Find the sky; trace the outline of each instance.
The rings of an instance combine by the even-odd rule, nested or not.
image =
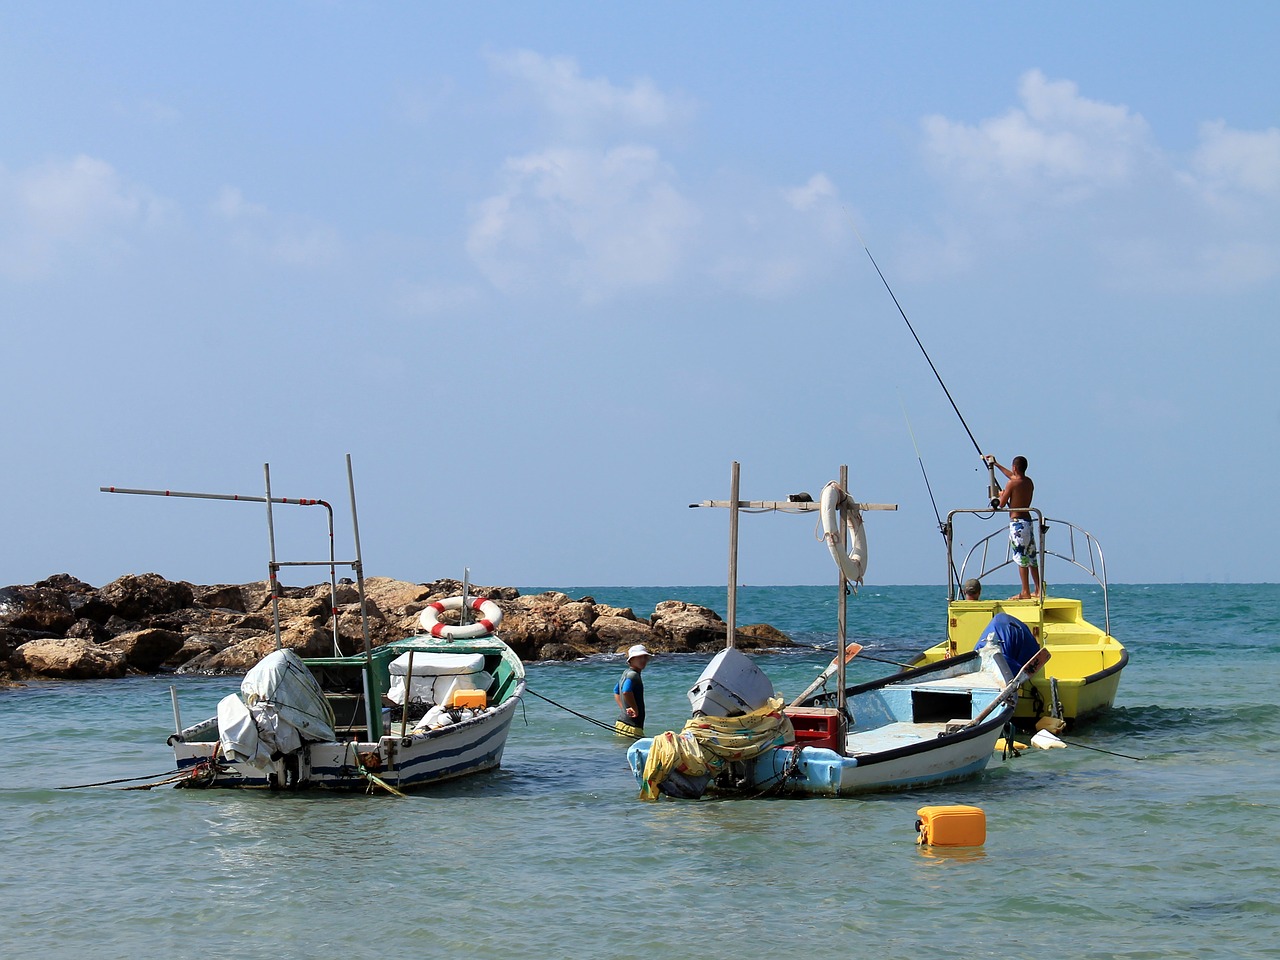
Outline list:
[[[1280,303],[1280,6],[1269,2],[557,3],[0,3],[0,304],[6,505],[0,583],[27,583],[65,572],[96,585],[142,571],[204,584],[263,579],[270,546],[262,504],[106,495],[103,486],[262,496],[269,463],[273,495],[334,503],[338,559],[354,558],[345,455],[352,458],[365,575],[534,587],[720,584],[728,578],[728,512],[688,505],[728,497],[733,463],[740,463],[742,499],[814,495],[846,465],[855,498],[899,509],[867,514],[868,584],[944,584],[947,566],[937,516],[986,502],[980,452],[1027,457],[1039,508],[1094,535],[1112,583],[1278,581],[1280,522],[1270,504],[1280,471],[1277,307]],[[752,584],[826,584],[837,576],[811,516],[743,515],[737,579]],[[283,505],[273,511],[280,560],[328,557],[323,511]],[[965,548],[1000,525],[976,519]],[[324,571],[299,570],[286,583],[318,582]],[[1085,579],[1051,567],[1051,583]]]

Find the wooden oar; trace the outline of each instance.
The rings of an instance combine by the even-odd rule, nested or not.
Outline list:
[[[358,768],[360,773],[373,784],[387,791],[398,798],[407,798],[406,794],[386,782],[361,765]]]
[[[790,707],[794,707],[820,687],[837,669],[840,661],[839,653],[832,661],[830,665],[824,669],[813,683],[791,702]],[[855,642],[847,645],[844,652],[844,661],[847,665],[862,649],[861,645]]]
[[[385,790],[398,798],[407,798],[406,794],[391,785],[376,775],[364,765],[360,758],[358,745],[354,741],[351,745],[354,756],[354,765],[358,773],[371,783]],[[406,702],[407,700],[407,689],[406,691]]]

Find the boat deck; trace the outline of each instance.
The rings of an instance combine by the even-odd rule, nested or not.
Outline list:
[[[924,740],[933,740],[945,732],[947,724],[943,722],[915,723],[911,722],[896,722],[867,731],[851,733],[847,736],[846,743],[847,755],[856,757],[869,755],[911,745]]]
[[[986,689],[999,690],[1003,686],[993,674],[983,671],[976,671],[949,677],[922,681],[911,685],[915,688],[921,688],[935,690],[950,690],[961,691],[973,689]]]
[[[1003,687],[1000,677],[988,671],[976,670],[949,676],[919,680],[908,685],[879,691],[865,697],[853,697],[850,705],[854,716],[863,721],[853,725],[847,733],[846,748],[848,755],[857,756],[877,753],[935,739],[946,732],[948,724],[955,721],[965,722],[978,714]]]

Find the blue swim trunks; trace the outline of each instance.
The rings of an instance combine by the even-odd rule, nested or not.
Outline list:
[[[1012,519],[1009,525],[1010,542],[1013,558],[1020,567],[1031,567],[1036,565],[1037,556],[1032,521],[1023,519]]]

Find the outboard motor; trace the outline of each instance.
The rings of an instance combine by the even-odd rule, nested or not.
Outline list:
[[[740,715],[760,709],[775,695],[773,684],[750,658],[735,648],[726,648],[712,659],[688,694],[693,714],[720,717]]]

